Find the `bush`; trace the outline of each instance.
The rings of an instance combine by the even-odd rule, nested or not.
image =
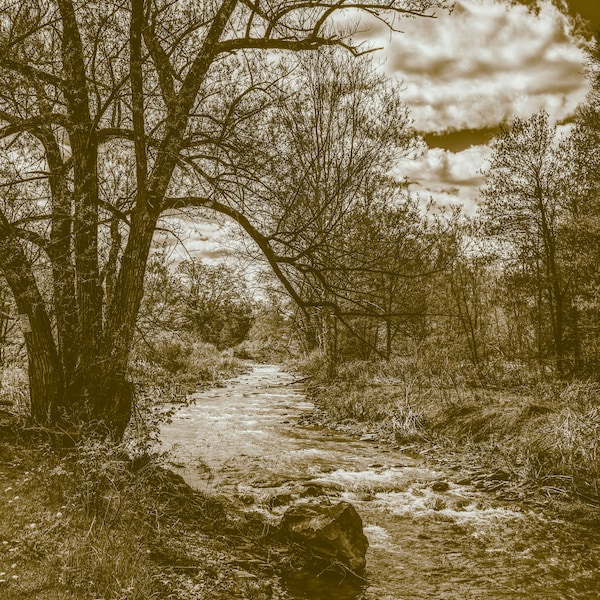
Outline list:
[[[197,390],[199,386],[217,383],[223,379],[235,376],[245,369],[243,362],[236,358],[231,351],[219,352],[215,346],[192,339],[186,335],[162,334],[150,343],[138,346],[136,355],[132,363],[132,377],[142,387],[162,388],[166,400],[170,397],[181,398]]]
[[[289,361],[289,367],[294,370],[299,372],[305,375],[311,379],[313,385],[326,383],[327,379],[327,359],[324,351],[320,350],[315,350],[309,353],[301,355],[299,358]]]
[[[0,408],[5,407],[17,414],[24,415],[29,415],[29,396],[27,372],[24,368],[16,364],[11,364],[0,368]]]

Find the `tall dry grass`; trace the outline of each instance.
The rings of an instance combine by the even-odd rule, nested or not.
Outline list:
[[[311,393],[331,423],[353,424],[366,431],[376,431],[402,447],[413,446],[420,448],[435,446],[439,452],[462,453],[466,461],[479,464],[491,471],[500,469],[509,474],[514,483],[531,487],[550,495],[574,494],[600,504],[600,384],[590,380],[562,381],[536,372],[525,376],[522,369],[509,365],[503,369],[495,366],[497,373],[486,381],[470,367],[449,362],[429,362],[416,356],[389,361],[349,362],[340,366],[336,380],[326,381],[323,357],[314,354],[298,367],[311,376]],[[501,384],[503,378],[511,384]]]

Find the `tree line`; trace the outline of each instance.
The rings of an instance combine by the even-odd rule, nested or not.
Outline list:
[[[322,258],[308,287],[322,299],[336,298],[329,309],[323,301],[297,322],[308,348],[321,347],[328,359],[330,377],[334,377],[338,360],[422,354],[422,360],[434,362],[442,347],[446,365],[473,372],[478,381],[509,380],[516,382],[538,375],[564,378],[597,376],[600,357],[600,256],[600,166],[598,156],[600,136],[600,53],[597,39],[591,50],[588,73],[592,87],[588,97],[562,135],[544,110],[527,119],[517,118],[502,126],[492,142],[492,153],[478,201],[477,215],[470,219],[453,210],[435,217],[427,214],[402,186],[370,185],[361,202],[347,213],[343,228],[326,245],[330,257],[337,247],[334,278],[321,278],[328,265]],[[381,192],[382,203],[375,199]]]

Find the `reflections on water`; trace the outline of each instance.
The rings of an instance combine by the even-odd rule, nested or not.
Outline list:
[[[261,365],[223,387],[199,393],[194,404],[181,409],[161,434],[165,445],[171,452],[180,472],[192,486],[230,495],[276,522],[291,503],[322,497],[323,501],[344,499],[353,503],[362,517],[370,544],[367,560],[367,583],[361,586],[328,586],[327,582],[302,580],[288,583],[294,597],[313,600],[366,600],[516,598],[559,599],[600,598],[600,549],[596,533],[568,523],[553,521],[516,503],[501,503],[470,485],[457,485],[463,478],[430,469],[420,459],[324,428],[302,425],[302,417],[313,408],[292,376],[273,366]]]

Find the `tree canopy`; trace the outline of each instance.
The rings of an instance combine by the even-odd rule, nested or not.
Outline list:
[[[247,231],[257,233],[246,209],[257,204],[243,202],[269,158],[256,147],[256,116],[286,96],[278,84],[282,76],[274,58],[280,52],[301,53],[336,47],[356,55],[366,49],[352,42],[350,24],[360,12],[395,27],[400,17],[433,16],[436,9],[448,7],[445,0],[372,0],[365,2],[300,2],[288,0],[198,2],[190,0],[135,0],[119,2],[58,0],[3,0],[0,6],[0,171],[2,178],[0,205],[0,266],[21,315],[28,352],[32,415],[39,423],[100,424],[119,437],[130,415],[132,387],[127,378],[127,363],[143,291],[144,273],[156,228],[169,211],[199,205],[236,219]],[[255,234],[255,239],[266,254],[272,251],[270,240]]]

